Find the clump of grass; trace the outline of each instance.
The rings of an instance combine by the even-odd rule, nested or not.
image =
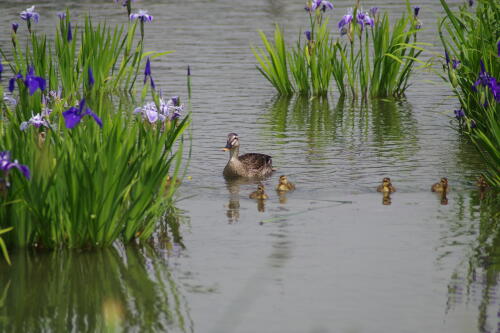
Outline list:
[[[9,83],[10,96],[0,102],[0,151],[9,151],[9,163],[16,163],[16,168],[27,167],[31,173],[17,172],[10,167],[0,168],[0,201],[0,229],[14,227],[5,237],[6,245],[48,248],[62,247],[79,248],[108,246],[118,239],[128,242],[135,239],[148,239],[171,202],[176,187],[165,188],[165,182],[169,173],[176,177],[181,167],[183,142],[182,136],[189,123],[189,116],[181,117],[182,106],[178,97],[163,99],[156,91],[149,56],[144,71],[144,84],[141,105],[150,91],[153,101],[134,111],[134,103],[117,103],[113,95],[119,90],[130,90],[135,84],[144,55],[157,56],[162,53],[143,53],[143,25],[148,19],[140,20],[142,37],[132,52],[136,22],[129,23],[127,34],[122,27],[111,29],[103,25],[94,26],[90,18],[86,18],[83,30],[71,26],[70,15],[67,11],[60,19],[55,39],[56,50],[53,54],[45,36],[38,36],[32,24],[26,46],[19,45],[17,31],[13,33],[12,60],[8,61],[13,76]],[[22,165],[11,160],[10,156],[21,161]]]
[[[260,66],[259,70],[281,95],[289,95],[295,92],[304,95],[324,96],[328,93],[330,84],[333,78],[339,93],[343,95],[350,92],[353,97],[402,97],[409,86],[409,81],[416,63],[420,63],[422,67],[429,66],[418,59],[427,44],[418,42],[417,35],[422,23],[418,19],[419,7],[412,8],[407,0],[407,12],[392,25],[386,13],[380,15],[376,6],[368,12],[363,11],[358,1],[342,18],[338,24],[341,37],[335,40],[331,36],[328,17],[324,17],[327,9],[334,6],[329,2],[316,0],[308,3],[305,10],[309,13],[310,29],[305,32],[306,38],[302,41],[300,37],[295,46],[287,49],[281,28],[277,25],[274,36],[274,44],[260,31],[260,35],[266,49],[252,48]]]
[[[500,9],[498,2],[491,0],[478,1],[475,8],[464,4],[456,11],[452,11],[444,0],[440,0],[446,15],[440,20],[438,28],[440,37],[445,50],[443,79],[449,82],[460,103],[460,109],[455,110],[455,117],[457,118],[460,131],[470,137],[486,161],[489,171],[484,175],[490,184],[496,187],[500,187],[500,171],[498,167],[500,163],[500,94],[497,80],[500,76],[499,45],[500,31],[499,27]]]

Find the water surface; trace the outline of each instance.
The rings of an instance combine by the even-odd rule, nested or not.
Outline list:
[[[192,155],[188,175],[180,190],[178,206],[187,217],[181,227],[185,249],[177,245],[168,251],[154,248],[115,248],[101,253],[47,254],[32,256],[25,253],[13,253],[13,267],[0,266],[0,330],[90,331],[120,327],[133,331],[226,332],[499,332],[499,244],[498,203],[488,197],[482,200],[473,183],[483,168],[480,157],[471,145],[454,131],[451,115],[457,104],[449,89],[432,72],[417,72],[405,100],[397,101],[374,100],[367,103],[339,98],[334,90],[328,99],[279,98],[256,69],[250,45],[260,44],[257,29],[272,32],[275,21],[284,24],[290,42],[308,26],[302,1],[188,1],[178,2],[137,1],[136,6],[149,9],[156,19],[146,27],[147,49],[159,51],[172,50],[176,52],[153,62],[153,73],[164,94],[186,96],[186,66],[192,66]],[[228,155],[220,151],[230,131],[240,134],[242,152],[260,152],[270,154],[278,171],[264,183],[271,198],[263,204],[247,199],[256,182],[226,182],[221,174]],[[110,1],[54,1],[36,4],[42,17],[37,29],[48,31],[56,21],[55,13],[67,5],[80,20],[89,11],[94,18],[121,24],[126,18],[124,9]],[[419,1],[424,28],[420,40],[435,44],[428,49],[441,54],[434,23],[441,10],[437,1]],[[1,1],[3,19],[0,47],[8,48],[10,23],[29,2]],[[280,198],[273,190],[280,174],[287,174],[298,190]],[[365,8],[376,5],[396,15],[405,10],[403,1],[362,1]],[[384,176],[390,176],[397,189],[388,202],[374,190]],[[432,194],[429,187],[443,176],[448,177],[452,190],[446,199]],[[353,2],[336,0],[332,21],[336,22]]]

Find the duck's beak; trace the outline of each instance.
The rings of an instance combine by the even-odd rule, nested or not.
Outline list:
[[[231,149],[229,148],[225,147],[221,149],[223,151],[227,151]]]
[[[230,144],[230,142],[227,142],[226,146],[223,148],[222,147],[222,151],[227,151],[231,149],[232,147]]]

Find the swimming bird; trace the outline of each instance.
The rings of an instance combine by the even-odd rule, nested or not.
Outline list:
[[[433,192],[444,193],[448,192],[449,188],[448,185],[448,181],[446,177],[442,177],[444,178],[441,178],[440,182],[432,185],[431,190]]]
[[[263,178],[270,175],[274,170],[272,166],[272,158],[268,155],[257,153],[249,153],[239,156],[238,157],[240,144],[238,135],[235,133],[229,133],[226,146],[222,149],[225,151],[229,151],[229,160],[223,171],[223,175],[228,178],[242,177],[253,178]]]
[[[476,184],[479,190],[482,192],[488,189],[489,186],[485,179],[483,175],[480,175],[477,180]]]
[[[392,193],[396,191],[395,187],[393,186],[389,177],[384,177],[386,178],[383,178],[382,184],[377,187],[377,191],[379,192],[386,193]]]
[[[286,175],[281,175],[279,179],[279,183],[276,188],[277,191],[280,192],[285,192],[296,189],[295,188],[295,185],[288,181],[288,179]]]
[[[249,195],[249,198],[252,199],[263,200],[268,199],[268,195],[265,193],[265,189],[264,185],[260,184],[259,183],[257,190],[253,192]]]

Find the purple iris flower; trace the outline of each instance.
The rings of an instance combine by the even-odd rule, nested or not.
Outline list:
[[[88,70],[88,81],[89,87],[92,87],[94,85],[95,81],[91,67],[89,67]]]
[[[338,29],[342,31],[342,29],[352,21],[353,17],[352,13],[352,9],[351,7],[348,11],[348,13],[342,17],[342,18],[338,24]]]
[[[311,8],[312,10],[321,9],[321,11],[325,12],[328,9],[333,9],[333,5],[330,1],[324,0],[313,0]]]
[[[148,120],[150,123],[154,123],[158,121],[163,122],[167,120],[170,115],[170,120],[178,119],[181,115],[181,113],[184,109],[184,105],[180,103],[179,96],[174,96],[166,102],[161,98],[159,100],[159,105],[160,109],[158,110],[155,103],[151,102],[141,107],[136,108],[133,113],[141,113],[144,119]]]
[[[461,63],[459,60],[453,59],[452,62],[452,67],[453,69],[457,69]]]
[[[1,80],[3,69],[3,65],[1,61],[1,56],[0,59],[0,78]]]
[[[448,52],[445,50],[445,56],[446,64],[448,65],[450,62],[450,60]]]
[[[311,31],[305,31],[305,35],[308,41],[311,41]]]
[[[7,95],[4,92],[3,101],[6,103],[8,103],[14,106],[17,105],[17,101],[16,99],[12,97]]]
[[[15,22],[11,24],[12,28],[12,29],[14,33],[18,33],[17,32],[19,25],[19,24]]]
[[[456,119],[460,120],[461,118],[465,117],[465,112],[461,109],[457,109],[459,110],[454,110],[454,112]]]
[[[367,25],[372,26],[374,25],[374,21],[373,20],[367,13],[362,13],[364,12],[360,11],[357,14],[357,23],[361,25],[361,30],[363,30],[364,26]]]
[[[151,74],[151,68],[150,59],[148,56],[147,60],[144,73],[144,85],[149,77],[152,88],[155,89],[155,86],[153,78]]]
[[[15,83],[17,79],[22,79],[23,77],[19,72],[18,74],[9,80],[9,84],[8,88],[11,93],[14,91],[15,87]]]
[[[480,85],[484,87],[490,87],[493,91],[496,80],[490,76],[490,74],[486,72],[484,63],[481,58],[480,63],[481,69],[480,71],[478,80],[474,83],[473,87],[476,91],[477,86]],[[495,82],[492,81],[494,80]]]
[[[370,10],[370,15],[373,17],[375,17],[378,12],[379,8],[377,7],[372,7]]]
[[[468,3],[469,3],[469,7],[472,7],[474,3],[474,1],[473,0],[469,0]]]
[[[7,178],[7,175],[10,169],[15,168],[16,168],[21,171],[24,176],[28,179],[32,178],[31,177],[30,171],[28,167],[25,165],[20,164],[17,160],[11,161],[11,159],[10,152],[6,151],[2,151],[4,152],[0,152],[0,170],[3,171],[4,178]]]
[[[102,128],[103,124],[101,119],[87,107],[85,105],[85,99],[82,99],[79,103],[79,108],[71,107],[67,110],[62,113],[65,120],[66,128],[71,129],[78,125],[84,116],[88,115],[92,117],[98,125]]]
[[[145,10],[139,10],[139,12],[137,13],[130,14],[129,18],[132,20],[138,19],[142,22],[150,22],[153,20],[153,16],[149,15],[147,11]]]
[[[37,89],[44,91],[46,87],[46,80],[41,77],[35,76],[34,74],[34,70],[33,66],[29,66],[24,82],[27,87],[28,87],[30,94],[31,95],[33,95]]]
[[[26,10],[21,12],[20,15],[21,19],[25,20],[29,22],[32,20],[36,23],[38,23],[39,18],[39,14],[38,13],[33,10],[35,10],[35,6],[33,6],[31,7],[26,9]]]
[[[189,64],[187,67],[187,76],[191,76],[191,72]]]
[[[150,123],[154,123],[160,120],[161,122],[165,121],[166,117],[165,115],[159,112],[158,111],[154,102],[149,102],[151,103],[148,103],[142,107],[136,108],[133,113],[142,113],[143,117],[149,121]],[[160,98],[160,107],[162,106],[163,102]]]
[[[414,14],[415,18],[418,17],[420,9],[420,7],[416,6],[414,8]]]
[[[151,76],[151,70],[150,59],[148,56],[145,68],[144,76],[145,74],[144,80],[144,84],[146,81],[148,76]]]
[[[72,31],[71,24],[68,25],[67,40],[68,42],[72,41],[73,37],[72,35]]]
[[[60,19],[62,20],[66,18],[66,12],[58,12],[57,15],[59,18]]]
[[[115,0],[115,3],[117,3],[121,1],[123,7],[126,7],[130,2],[134,2],[136,0]]]
[[[49,124],[47,120],[40,114],[38,114],[33,116],[27,121],[21,123],[20,127],[21,131],[22,131],[26,130],[29,126],[33,126],[37,128],[39,128],[42,126],[49,127]]]

